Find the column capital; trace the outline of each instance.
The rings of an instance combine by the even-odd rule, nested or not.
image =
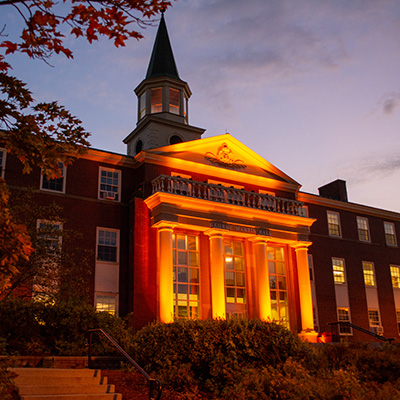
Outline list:
[[[223,238],[225,231],[220,230],[218,229],[212,228],[203,232],[203,233],[211,238],[218,237]]]
[[[161,221],[151,227],[156,228],[160,231],[170,231],[172,232],[177,225],[177,224],[172,223],[167,221]]]
[[[254,246],[255,245],[262,244],[267,245],[270,240],[270,238],[268,238],[260,236],[252,236],[254,237],[250,237],[248,240],[252,242]]]
[[[308,246],[309,248],[312,244],[312,242],[297,242],[295,243],[290,245],[290,247],[294,248],[296,252],[300,250],[308,250]]]

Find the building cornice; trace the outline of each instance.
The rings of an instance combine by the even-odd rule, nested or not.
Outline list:
[[[349,211],[361,214],[368,215],[380,218],[385,218],[400,221],[400,213],[395,212],[376,208],[370,206],[347,202],[326,198],[313,194],[298,192],[297,200],[305,203],[305,205],[309,204],[313,204],[345,211]]]

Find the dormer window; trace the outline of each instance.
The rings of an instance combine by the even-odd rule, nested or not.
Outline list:
[[[146,92],[145,92],[140,96],[139,101],[139,120],[143,118],[145,116],[146,112]]]
[[[179,115],[180,113],[180,91],[175,89],[169,88],[169,112],[175,114]]]
[[[159,88],[155,88],[151,89],[151,113],[158,113],[162,112],[162,87],[157,87]]]

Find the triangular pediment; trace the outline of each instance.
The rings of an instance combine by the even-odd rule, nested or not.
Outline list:
[[[171,161],[175,160],[189,171],[195,171],[199,168],[208,170],[211,175],[215,173],[238,177],[242,182],[252,178],[270,180],[280,182],[285,186],[294,190],[298,190],[300,186],[297,182],[229,134],[221,135],[152,149],[144,151],[146,159],[151,159],[155,157],[164,159],[166,164],[171,165]]]

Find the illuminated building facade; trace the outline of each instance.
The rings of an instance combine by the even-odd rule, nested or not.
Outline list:
[[[132,325],[139,328],[154,320],[169,322],[175,317],[196,318],[226,318],[233,315],[279,321],[293,331],[314,342],[318,332],[330,330],[328,323],[343,320],[394,338],[399,335],[400,313],[400,256],[397,234],[400,230],[400,214],[347,202],[345,182],[337,181],[320,188],[320,196],[300,192],[300,184],[228,134],[202,139],[203,129],[189,125],[188,103],[191,93],[188,84],[179,78],[163,17],[157,34],[146,77],[135,90],[138,100],[138,124],[124,140],[129,151],[127,156],[92,149],[64,171],[63,177],[57,180],[46,180],[37,169],[30,175],[23,175],[17,160],[0,148],[0,172],[12,190],[34,187],[38,203],[47,204],[55,201],[63,207],[64,228],[79,231],[84,235],[86,249],[93,250],[91,292],[96,309],[124,314],[133,312]],[[359,332],[341,329],[341,336],[356,340],[370,340]]]

